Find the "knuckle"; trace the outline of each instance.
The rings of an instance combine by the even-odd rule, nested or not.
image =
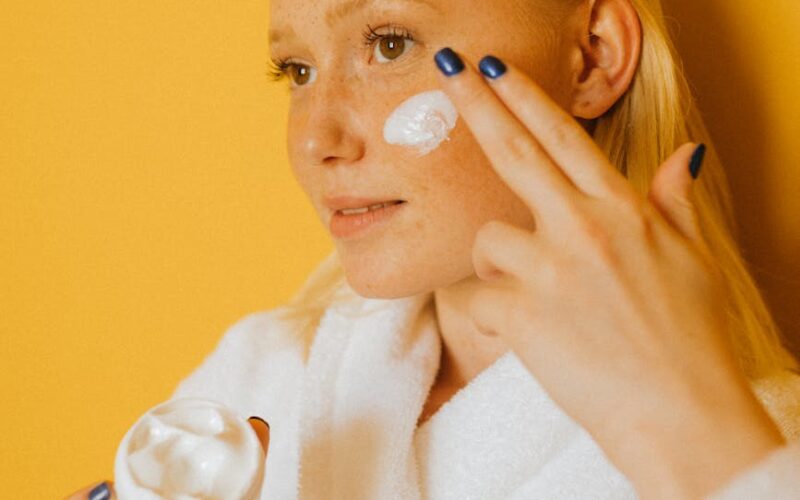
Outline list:
[[[626,200],[620,204],[620,218],[624,221],[627,228],[636,232],[639,233],[647,229],[652,222],[650,213],[648,212],[647,207],[644,203],[638,203],[635,201]]]
[[[678,193],[669,193],[669,200],[670,198],[669,205],[673,206],[678,207],[678,209],[692,214],[695,210],[695,204],[690,198]]]
[[[498,234],[502,230],[500,221],[490,220],[481,226],[477,231],[475,239],[477,245],[487,246],[496,239]]]
[[[536,146],[531,138],[524,134],[520,134],[511,132],[513,133],[506,134],[502,141],[502,147],[505,155],[512,161],[516,163],[522,162],[534,156],[537,151]]]
[[[592,251],[592,255],[599,258],[602,263],[611,263],[615,260],[613,244],[613,236],[605,226],[595,219],[589,216],[583,216],[578,220],[579,229],[582,239]]]
[[[472,248],[472,261],[481,264],[484,260],[488,260],[491,253],[492,241],[491,228],[484,225],[476,233]]]
[[[556,147],[561,148],[565,148],[572,143],[574,126],[574,123],[568,122],[569,118],[563,117],[556,118],[550,125],[549,130],[550,142]]]
[[[592,208],[580,197],[576,196],[574,197],[566,197],[561,200],[561,208],[564,218],[571,221],[579,221],[585,217],[585,213]]]
[[[583,212],[576,215],[575,221],[579,234],[590,243],[594,241],[605,241],[606,238],[605,229],[599,222],[586,212]]]
[[[633,208],[629,214],[628,218],[632,229],[638,237],[646,243],[651,243],[655,241],[656,237],[657,224],[658,220],[655,208],[645,203],[640,203],[637,207]]]

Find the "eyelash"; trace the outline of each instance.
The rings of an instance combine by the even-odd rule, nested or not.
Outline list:
[[[271,80],[276,82],[280,80],[285,77],[289,68],[293,63],[289,62],[289,58],[282,58],[278,59],[271,59],[269,63],[268,75]]]
[[[383,34],[377,32],[368,24],[362,35],[364,42],[364,46],[368,48],[379,42],[385,38],[402,38],[414,41],[414,37],[405,29],[401,27],[390,26],[391,32]],[[288,58],[270,59],[270,67],[268,71],[269,76],[272,81],[279,81],[285,77],[289,69],[296,64]]]
[[[391,32],[387,34],[382,34],[378,33],[368,24],[366,30],[362,34],[365,47],[370,47],[384,38],[405,38],[414,41],[413,36],[408,31],[401,27],[393,26],[395,25],[390,26]]]

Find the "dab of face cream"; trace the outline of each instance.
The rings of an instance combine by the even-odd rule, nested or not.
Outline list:
[[[456,125],[458,114],[454,104],[442,90],[434,90],[418,94],[401,103],[385,122],[384,131],[384,137],[387,143],[407,146],[417,149],[420,156],[427,154],[439,146],[442,141],[449,140],[448,134]]]
[[[202,499],[207,500],[253,500],[258,497],[263,476],[264,454],[257,436],[248,423],[231,410],[218,403],[203,399],[177,399],[158,405],[143,415],[125,435],[118,449],[115,464],[115,490],[120,500]]]

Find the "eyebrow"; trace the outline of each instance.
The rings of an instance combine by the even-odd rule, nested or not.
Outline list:
[[[374,0],[348,0],[338,4],[326,12],[324,18],[328,26],[332,26],[338,21],[356,12],[374,4]],[[422,5],[441,13],[441,9],[434,0],[394,0]],[[274,43],[284,38],[285,35],[283,31],[276,29],[270,29],[269,34],[269,42]]]

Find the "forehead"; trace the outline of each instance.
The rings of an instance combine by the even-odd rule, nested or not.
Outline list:
[[[288,35],[291,27],[289,23],[301,20],[312,23],[322,23],[326,27],[332,28],[340,21],[357,13],[371,10],[408,9],[424,9],[441,14],[453,7],[457,0],[270,0],[270,23],[272,27],[270,31],[270,39],[274,42],[280,40],[284,35]]]
[[[408,6],[418,5],[439,11],[443,10],[452,1],[444,0],[271,0],[270,9],[272,14],[284,14],[290,12],[303,12],[308,15],[322,15],[326,22],[331,22],[352,12],[370,7],[375,8],[396,4]]]

